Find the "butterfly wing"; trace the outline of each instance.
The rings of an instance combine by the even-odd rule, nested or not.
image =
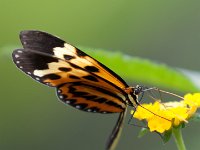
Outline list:
[[[123,89],[127,87],[126,83],[117,75],[105,66],[83,52],[60,39],[47,33],[38,31],[24,31],[20,33],[20,38],[24,48],[22,49],[18,49],[13,52],[13,59],[18,68],[34,79],[46,85],[58,88],[57,89],[57,93],[60,100],[78,109],[90,112],[98,112],[102,113],[121,112],[125,110],[126,104],[127,95]]]

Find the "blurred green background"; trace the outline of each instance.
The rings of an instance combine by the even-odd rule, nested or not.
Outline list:
[[[18,36],[19,32],[26,29],[34,29],[46,31],[59,36],[74,45],[78,45],[93,48],[99,48],[112,51],[119,51],[132,56],[137,56],[165,63],[171,66],[184,68],[199,71],[200,39],[200,1],[196,0],[169,0],[165,1],[159,0],[103,0],[99,1],[87,0],[65,0],[49,1],[45,0],[41,1],[36,0],[32,1],[22,0],[0,0],[0,60],[1,76],[0,81],[1,85],[0,126],[0,149],[5,150],[69,150],[100,150],[104,149],[105,143],[117,119],[118,114],[104,115],[98,114],[86,113],[64,105],[58,101],[53,89],[44,86],[37,83],[17,70],[11,60],[11,53],[13,49],[21,47]],[[139,128],[127,124],[128,115],[125,123],[123,133],[116,150],[148,149],[155,150],[175,150],[176,148],[173,139],[164,146],[158,134],[150,134],[140,139],[137,138]],[[200,146],[200,125],[197,123],[190,123],[183,131],[183,135],[185,139],[188,150],[197,150]],[[139,80],[132,83],[139,83]]]

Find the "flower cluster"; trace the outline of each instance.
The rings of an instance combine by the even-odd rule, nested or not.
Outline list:
[[[200,106],[200,93],[195,93],[193,94],[186,94],[182,100],[178,102],[177,101],[162,103],[158,101],[148,104],[141,104],[141,106],[138,106],[137,110],[134,112],[135,111],[130,112],[132,113],[134,118],[136,118],[140,120],[146,120],[147,122],[148,127],[151,132],[156,131],[160,133],[162,133],[170,129],[174,126],[178,126],[180,124],[184,122],[188,122],[188,119],[194,115],[197,110]]]

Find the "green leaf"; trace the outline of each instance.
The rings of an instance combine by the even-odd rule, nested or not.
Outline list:
[[[200,122],[200,113],[195,113],[190,119],[190,120],[198,122]]]
[[[163,142],[166,143],[169,141],[172,135],[172,130],[167,130],[169,131],[165,131],[163,136],[162,137]]]
[[[147,134],[148,132],[149,134],[149,129],[145,128],[142,128],[139,133],[138,136],[138,138],[140,138]]]
[[[153,86],[168,88],[172,90],[176,90],[184,92],[190,92],[197,91],[200,89],[196,84],[196,82],[189,78],[189,76],[178,69],[173,68],[168,66],[165,64],[152,61],[149,60],[136,57],[132,57],[127,55],[125,55],[119,52],[111,52],[100,50],[95,49],[91,50],[92,49],[88,50],[88,48],[83,48],[83,50],[110,68],[122,77],[128,79],[129,81],[133,81],[134,85],[143,83],[152,85]]]

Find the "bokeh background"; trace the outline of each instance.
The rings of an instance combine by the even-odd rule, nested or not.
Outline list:
[[[104,149],[105,143],[117,119],[118,114],[105,115],[82,112],[70,107],[64,105],[57,100],[54,90],[39,84],[23,74],[13,65],[10,54],[14,48],[21,47],[18,36],[19,32],[26,29],[34,29],[46,31],[59,36],[74,45],[78,45],[93,48],[99,48],[112,51],[119,51],[132,56],[137,56],[168,64],[173,67],[177,67],[199,71],[200,69],[200,62],[199,58],[200,52],[200,1],[196,0],[140,0],[103,0],[99,1],[87,0],[65,0],[49,1],[45,0],[41,1],[36,0],[32,1],[22,0],[0,0],[0,101],[0,149],[5,150],[75,150],[100,150]],[[137,136],[140,129],[127,124],[128,115],[124,125],[124,129],[117,150],[131,150],[135,149],[150,150],[175,150],[176,146],[173,140],[164,145],[158,135],[154,134],[150,134],[138,140]],[[200,146],[200,123],[191,123],[183,130],[183,135],[185,139],[188,150],[198,150]]]

